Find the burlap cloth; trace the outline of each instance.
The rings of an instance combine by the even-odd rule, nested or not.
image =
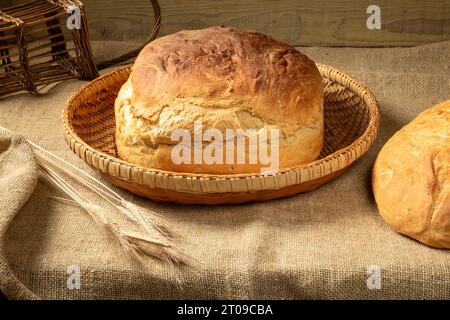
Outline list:
[[[117,299],[128,298],[275,298],[401,298],[450,298],[450,252],[431,248],[394,232],[379,217],[371,191],[370,172],[375,156],[386,139],[423,109],[440,101],[449,99],[449,82],[450,42],[412,48],[362,49],[350,48],[304,48],[304,52],[317,61],[344,69],[363,81],[373,90],[379,102],[382,116],[381,132],[373,148],[341,177],[313,192],[275,201],[235,206],[183,206],[171,204],[160,204],[120,191],[128,199],[162,214],[177,228],[182,237],[179,247],[201,263],[197,268],[173,269],[153,261],[146,272],[125,257],[115,243],[78,208],[54,200],[51,196],[65,196],[57,189],[40,178],[29,200],[8,226],[4,219],[18,206],[17,199],[26,199],[35,181],[32,177],[33,165],[24,161],[11,162],[12,155],[2,158],[0,175],[1,289],[8,298],[48,298],[52,299],[93,298]],[[0,100],[0,124],[23,135],[81,168],[92,171],[69,150],[63,138],[61,126],[61,111],[70,94],[83,83],[75,80],[63,83],[42,97],[22,94]],[[72,265],[80,266],[81,288],[70,290],[67,286],[67,268]],[[369,289],[367,284],[371,264],[380,267],[381,289]],[[121,43],[96,43],[97,54],[126,50]]]

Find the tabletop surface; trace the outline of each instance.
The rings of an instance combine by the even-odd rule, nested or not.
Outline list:
[[[85,298],[145,298],[254,298],[258,299],[299,298],[400,298],[450,298],[450,252],[431,248],[394,232],[379,216],[371,189],[371,167],[378,151],[390,136],[426,108],[449,98],[450,41],[411,48],[300,48],[303,52],[316,61],[343,69],[364,82],[372,89],[379,103],[381,115],[381,131],[372,149],[339,178],[312,192],[269,202],[230,206],[186,206],[156,203],[117,189],[127,199],[161,214],[173,225],[181,236],[177,243],[183,251],[199,262],[198,267],[174,268],[152,261],[144,268],[135,265],[121,251],[119,247],[76,206],[55,200],[54,196],[65,197],[62,193],[41,178],[32,196],[13,221],[3,244],[7,258],[18,279],[38,297],[52,299]],[[0,99],[0,124],[24,136],[82,169],[97,175],[70,151],[64,140],[61,124],[61,111],[68,97],[85,82],[72,80],[60,84],[39,98],[26,93]],[[122,42],[95,42],[94,47],[97,58],[128,49]],[[80,289],[67,289],[67,269],[72,265],[80,266],[82,280]],[[370,285],[374,275],[382,277],[378,285]]]

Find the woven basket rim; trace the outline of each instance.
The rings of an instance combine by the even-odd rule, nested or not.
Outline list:
[[[292,167],[281,169],[271,176],[280,176],[294,171],[305,170],[320,171],[319,175],[315,174],[311,179],[307,179],[304,181],[313,180],[325,176],[349,166],[352,163],[362,156],[370,148],[378,133],[380,116],[377,102],[375,96],[367,86],[363,83],[347,73],[337,68],[329,66],[325,64],[317,63],[318,68],[322,75],[326,74],[327,78],[335,81],[340,78],[337,82],[343,84],[359,96],[370,109],[370,120],[363,134],[361,135],[349,145],[334,152],[324,157],[308,163]],[[208,174],[177,172],[145,167],[134,164],[112,156],[96,149],[92,147],[81,139],[72,128],[69,115],[69,108],[78,97],[82,94],[96,86],[98,82],[105,81],[119,73],[131,71],[132,64],[130,64],[107,73],[84,85],[71,95],[64,107],[63,112],[63,126],[65,138],[71,150],[77,154],[76,149],[81,149],[85,152],[90,152],[95,158],[115,164],[125,169],[125,171],[136,170],[143,172],[188,179],[223,180],[250,179],[267,176],[262,174],[254,173],[226,174]],[[344,158],[345,165],[330,169],[325,169],[325,165],[338,158]],[[358,148],[362,151],[356,156],[352,157],[347,155]],[[126,180],[122,175],[107,173],[119,179]],[[101,169],[92,162],[90,166],[101,171]]]

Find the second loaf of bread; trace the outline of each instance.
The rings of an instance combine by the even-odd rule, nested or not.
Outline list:
[[[392,136],[382,148],[374,164],[372,181],[375,198],[381,215],[396,231],[416,239],[430,246],[450,249],[450,99],[430,108],[421,113],[412,121]]]

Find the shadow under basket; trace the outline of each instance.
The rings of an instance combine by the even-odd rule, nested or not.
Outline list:
[[[325,83],[324,116],[325,132],[324,147],[317,161],[280,171],[274,175],[243,174],[227,175],[196,174],[172,172],[143,167],[118,159],[115,142],[115,125],[114,102],[119,90],[130,74],[130,67],[116,70],[92,81],[75,92],[65,106],[63,123],[66,140],[73,151],[90,166],[100,172],[113,184],[137,194],[158,201],[165,201],[186,204],[216,204],[239,203],[254,201],[262,201],[289,196],[299,193],[313,190],[343,173],[350,165],[364,154],[372,145],[379,129],[379,113],[376,101],[370,90],[363,84],[340,70],[325,65],[317,64]]]

